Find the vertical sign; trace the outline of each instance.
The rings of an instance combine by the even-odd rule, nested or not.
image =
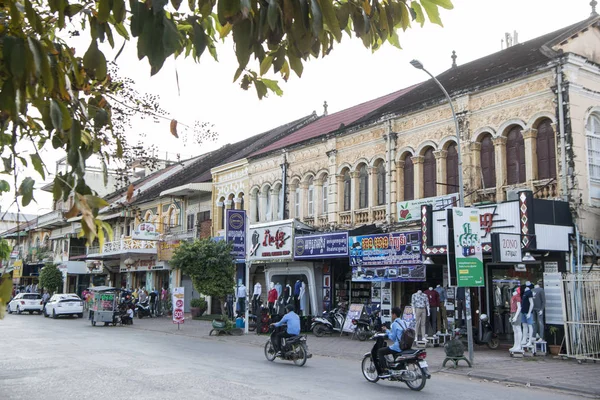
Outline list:
[[[246,257],[246,212],[243,210],[226,210],[226,232],[225,237],[227,242],[232,243],[233,247],[232,254],[238,262],[244,262]]]
[[[357,327],[352,323],[353,318],[354,319],[358,320],[363,312],[364,304],[351,304],[347,313],[343,327],[342,333],[343,332],[353,333]]]
[[[178,324],[178,330],[180,324],[184,323],[184,287],[175,287],[173,293],[172,297],[173,311],[173,323]]]
[[[473,208],[452,208],[453,220],[455,255],[457,275],[457,282],[459,287],[484,287],[484,282],[482,248],[481,244],[480,231],[479,209]]]

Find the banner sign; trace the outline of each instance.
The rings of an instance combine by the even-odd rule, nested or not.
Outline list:
[[[421,249],[421,231],[413,231],[411,232],[399,232],[350,237],[349,240],[350,262],[350,266],[378,266],[408,264],[420,264],[422,260]]]
[[[411,266],[389,266],[377,268],[378,267],[352,267],[352,282],[422,282],[426,280],[426,265],[413,265]]]
[[[364,304],[351,304],[347,313],[343,328],[343,332],[353,333],[356,327],[352,322],[353,318],[354,319],[358,320],[362,314],[364,306]]]
[[[165,241],[159,241],[157,248],[157,261],[169,261],[171,260],[176,249],[181,246],[181,240],[169,240]]]
[[[459,287],[480,287],[484,286],[483,262],[480,232],[480,210],[476,208],[452,208],[454,235],[455,256],[457,273],[457,282]]]
[[[139,224],[134,230],[132,235],[132,239],[137,240],[152,240],[154,241],[159,240],[160,234],[157,230],[154,224],[145,222]]]
[[[249,234],[251,239],[249,256],[250,260],[257,261],[279,260],[292,258],[293,238],[294,229],[292,223],[286,223],[284,224],[275,224],[263,225],[255,227],[250,227]]]
[[[433,211],[449,208],[456,204],[458,198],[457,194],[451,194],[453,195],[439,196],[407,201],[397,202],[397,210],[398,222],[420,221],[421,216],[421,207],[424,205],[431,205]]]
[[[415,329],[416,325],[416,319],[413,308],[412,306],[405,306],[401,319],[406,323],[409,328]]]
[[[175,287],[172,295],[173,317],[173,324],[180,324],[184,323],[185,318],[184,317],[184,287]]]
[[[348,257],[348,232],[341,232],[337,233],[315,235],[295,236],[295,241],[294,259],[302,259],[342,257]]]
[[[226,210],[226,230],[225,237],[227,242],[232,243],[233,247],[231,254],[237,260],[245,260],[246,256],[246,212],[243,210]]]
[[[493,262],[512,263],[522,263],[521,238],[519,234],[491,233],[492,253],[492,258]]]

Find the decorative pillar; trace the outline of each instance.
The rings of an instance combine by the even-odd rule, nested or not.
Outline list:
[[[469,176],[463,176],[464,181],[469,183],[472,188],[477,190],[483,187],[482,177],[481,162],[481,142],[473,142],[469,144],[471,165],[467,168],[464,168],[464,171],[470,171]]]
[[[423,172],[424,156],[414,156],[412,159],[414,167],[414,194],[415,199],[419,199],[423,198],[424,191],[423,180]]]
[[[241,210],[241,207],[242,199],[238,197],[237,197],[233,199],[234,206],[233,209],[237,210]]]
[[[368,194],[366,207],[367,209],[377,204],[376,199],[376,188],[375,181],[377,178],[377,171],[376,167],[367,167],[368,176],[367,179]]]
[[[223,219],[224,207],[224,203],[222,202],[218,202],[216,203],[217,211],[216,215],[217,219],[217,223],[213,225],[216,226],[217,230],[222,229],[221,226],[221,222]],[[217,233],[215,230],[214,234],[217,235]]]
[[[279,203],[278,199],[279,191],[277,190],[271,189],[271,220],[274,220],[273,221],[278,219],[278,207]]]
[[[329,221],[331,222],[340,223],[339,213],[344,211],[344,184],[343,175],[337,175],[337,174],[330,177],[330,182],[335,180],[335,188],[336,192],[330,195],[330,199],[335,198],[335,204],[330,203],[328,206],[329,208]],[[330,186],[330,192],[332,189]]]
[[[301,182],[300,185],[300,210],[301,214],[299,219],[301,220],[304,218],[308,217],[308,186],[309,186],[307,182]],[[313,203],[314,201],[314,195],[313,197]]]
[[[354,171],[350,173],[351,179],[351,208],[350,206],[351,214],[351,219],[353,225],[354,223],[354,210],[358,209],[359,203],[359,177],[360,175],[358,171]]]
[[[249,206],[248,204],[249,210],[249,217],[251,222],[256,222],[258,221],[257,208],[258,197],[256,191],[255,193],[251,193],[249,197]]]
[[[524,139],[525,153],[526,177],[526,181],[529,185],[532,181],[537,180],[538,175],[537,156],[537,129],[530,128],[523,131],[522,134]]]
[[[502,136],[493,139],[494,144],[495,156],[496,180],[496,196],[497,202],[505,201],[505,193],[503,187],[506,183],[507,179],[506,150],[506,146],[507,138]]]
[[[404,201],[404,171],[405,161],[401,160],[395,162],[396,188],[396,198],[395,202]]]
[[[436,160],[436,195],[439,196],[444,195],[448,193],[447,180],[447,151],[443,150],[434,151],[434,156]]]
[[[263,193],[262,190],[259,194],[258,211],[259,222],[267,221],[266,220],[266,207],[267,193]]]
[[[296,209],[295,204],[296,200],[296,191],[298,187],[298,185],[294,183],[292,183],[288,185],[289,189],[289,194],[288,199],[290,214],[289,212],[290,218],[295,218],[300,219],[300,215],[296,215]]]
[[[313,180],[313,188],[314,186],[313,195],[313,206],[315,221],[315,226],[316,224],[317,217],[327,212],[327,210],[323,210],[323,183],[321,179]]]

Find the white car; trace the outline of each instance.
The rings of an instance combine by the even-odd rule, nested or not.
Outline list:
[[[83,301],[77,294],[54,294],[46,304],[44,310],[44,316],[47,317],[52,316],[52,318],[56,318],[61,315],[69,315],[76,316],[79,318],[83,318]]]
[[[41,313],[43,306],[41,298],[41,295],[34,293],[18,293],[12,300],[8,305],[7,310],[10,315],[15,311],[18,315],[25,311],[31,314],[34,312]]]

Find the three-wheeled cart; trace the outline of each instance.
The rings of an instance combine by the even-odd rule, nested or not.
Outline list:
[[[117,325],[119,317],[118,303],[119,291],[115,287],[101,286],[90,288],[93,297],[93,301],[89,316],[92,326],[96,326],[97,323],[102,323],[106,326],[110,324]]]

